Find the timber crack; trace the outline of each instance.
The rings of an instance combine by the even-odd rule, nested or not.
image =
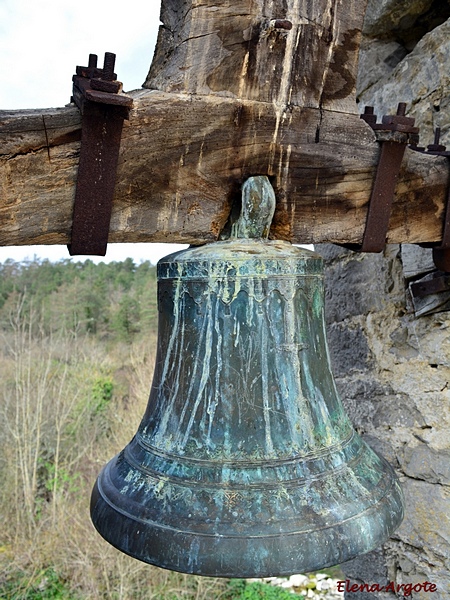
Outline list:
[[[25,156],[31,154],[35,154],[43,150],[47,150],[49,152],[50,148],[51,147],[46,144],[34,148],[30,148],[13,154],[0,154],[0,160],[2,159],[7,161],[12,160],[16,158],[21,156]]]

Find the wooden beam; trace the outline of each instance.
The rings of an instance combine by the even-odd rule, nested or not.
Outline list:
[[[292,0],[278,1],[248,0],[239,4],[223,1],[219,6],[210,0],[197,5],[193,0],[164,0],[159,44],[146,86],[152,89],[134,92],[134,108],[123,132],[110,234],[110,242],[175,242],[200,243],[216,239],[229,216],[233,202],[238,200],[241,183],[250,175],[270,175],[278,198],[272,236],[297,242],[360,243],[364,229],[368,203],[380,149],[371,128],[358,117],[354,95],[355,72],[364,5],[356,0]],[[81,121],[77,108],[70,108],[0,113],[0,245],[65,244],[70,241],[72,210],[79,154]],[[440,240],[448,174],[446,158],[429,157],[407,150],[397,188],[388,242],[431,242]],[[291,20],[293,29],[277,31],[271,24],[274,19]]]

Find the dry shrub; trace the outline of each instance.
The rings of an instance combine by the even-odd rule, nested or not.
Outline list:
[[[2,478],[0,519],[3,524],[0,545],[0,596],[13,599],[56,598],[71,599],[185,599],[210,600],[220,597],[226,585],[223,581],[174,573],[139,562],[114,549],[97,534],[89,518],[89,502],[92,486],[101,467],[128,443],[135,431],[144,412],[151,384],[156,345],[155,334],[130,344],[119,344],[105,352],[105,344],[94,337],[73,331],[53,335],[43,332],[31,318],[23,320],[19,305],[9,330],[4,333],[0,351],[0,394],[2,398],[0,421],[0,473]]]

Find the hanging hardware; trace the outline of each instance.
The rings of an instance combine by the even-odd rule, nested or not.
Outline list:
[[[82,116],[82,126],[81,147],[73,214],[71,241],[68,247],[70,255],[105,255],[107,246],[121,136],[124,119],[128,119],[134,99],[122,93],[122,83],[117,80],[114,72],[115,54],[107,52],[105,55],[103,69],[97,68],[97,55],[89,54],[89,62],[87,67],[77,66],[76,73],[73,77],[73,93],[72,100],[80,109]]]
[[[414,127],[415,119],[405,116],[406,110],[406,103],[398,103],[397,115],[386,115],[382,117],[381,123],[377,123],[377,117],[374,113],[374,108],[370,106],[365,107],[365,112],[361,116],[372,128],[376,133],[377,141],[381,143],[381,152],[369,205],[364,235],[362,244],[358,249],[364,252],[381,252],[385,246],[395,189],[404,153],[407,145],[418,141],[419,128]]]
[[[438,269],[445,272],[450,272],[450,192],[450,185],[447,194],[446,203],[444,223],[441,243],[433,247],[433,261]],[[410,149],[429,155],[442,156],[450,160],[450,151],[447,150],[445,145],[440,144],[440,128],[436,128],[434,138],[434,143],[428,145],[426,149],[413,144]]]

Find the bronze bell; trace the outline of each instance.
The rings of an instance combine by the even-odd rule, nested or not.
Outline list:
[[[154,377],[147,409],[135,438],[101,471],[92,494],[91,511],[93,522],[102,536],[114,546],[137,559],[172,570],[201,575],[236,577],[259,577],[307,572],[338,564],[377,547],[396,529],[403,517],[403,500],[399,483],[390,465],[357,435],[343,409],[330,368],[323,313],[323,265],[319,255],[284,242],[266,240],[275,205],[274,191],[266,177],[253,177],[243,185],[243,209],[228,240],[190,248],[165,257],[158,264],[159,339]]]

